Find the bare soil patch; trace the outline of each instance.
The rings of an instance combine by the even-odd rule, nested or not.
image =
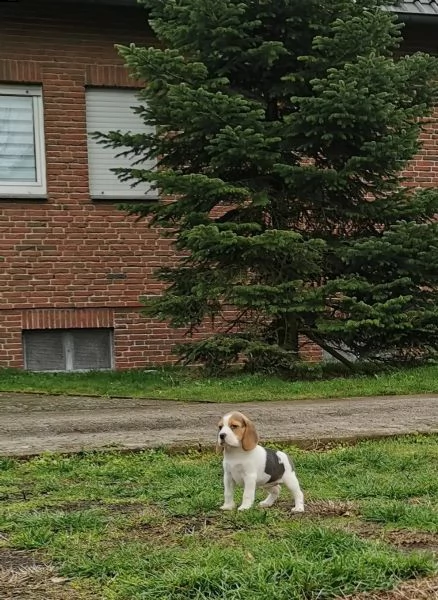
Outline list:
[[[43,561],[39,561],[33,553],[21,550],[14,550],[3,546],[0,550],[0,571],[38,568],[42,568],[47,566]]]
[[[86,500],[78,500],[56,504],[56,508],[63,511],[70,512],[98,509],[106,510],[112,513],[129,514],[139,513],[145,508],[144,504],[138,502],[136,503],[106,503],[98,501]]]
[[[343,597],[343,600],[438,600],[438,576],[415,580],[402,583],[393,590],[377,592],[371,592]]]
[[[397,547],[411,551],[412,550],[425,550],[438,553],[438,535],[433,533],[404,530],[394,530],[390,531],[385,531],[383,535],[383,539]]]
[[[366,537],[385,542],[394,546],[399,549],[408,551],[419,550],[429,551],[438,554],[438,535],[434,533],[409,530],[405,529],[395,529],[389,530],[376,523],[365,522],[360,520],[353,520],[341,525],[346,529],[362,537]]]
[[[320,501],[310,501],[306,502],[305,511],[304,515],[322,517],[350,517],[357,514],[357,508],[353,502],[347,501],[337,501],[324,500]]]
[[[85,597],[72,588],[65,578],[58,577],[53,567],[39,560],[37,556],[29,552],[0,547],[0,599],[5,600],[79,600]]]
[[[222,529],[217,519],[205,517],[186,517],[180,518],[174,517],[163,522],[142,523],[138,527],[138,531],[142,534],[162,540],[177,537],[181,535],[205,534],[213,529],[217,530]]]

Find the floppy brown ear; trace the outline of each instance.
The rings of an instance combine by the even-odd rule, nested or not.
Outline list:
[[[243,450],[248,451],[253,449],[258,445],[259,438],[254,425],[251,420],[244,416],[245,431],[241,441]]]

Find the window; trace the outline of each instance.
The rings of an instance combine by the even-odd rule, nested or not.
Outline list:
[[[89,88],[86,93],[87,132],[90,134],[96,131],[103,133],[120,130],[124,132],[143,133],[149,130],[139,115],[134,112],[132,108],[140,104],[135,91],[123,89]],[[88,134],[88,153],[90,194],[93,199],[143,199],[147,197],[156,197],[156,192],[151,190],[148,184],[141,184],[131,188],[131,182],[121,182],[110,169],[131,166],[131,159],[123,157],[116,157],[123,149],[106,148]],[[144,168],[153,167],[155,163],[143,163]]]
[[[47,330],[32,330],[23,332],[23,338],[25,361],[25,369],[33,371],[78,371],[112,369],[112,330],[104,328],[93,329]]]
[[[0,195],[9,197],[33,195],[45,195],[46,189],[42,95],[41,87],[8,87],[0,85]]]
[[[358,361],[356,355],[351,352],[347,346],[343,344],[341,348],[337,347],[335,349],[343,356],[348,360],[352,362]],[[338,360],[326,350],[323,349],[323,353],[322,360],[326,362],[338,362]]]

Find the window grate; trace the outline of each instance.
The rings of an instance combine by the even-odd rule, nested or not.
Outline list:
[[[31,330],[23,332],[23,340],[25,360],[25,369],[33,371],[79,371],[111,369],[113,365],[112,354],[112,329],[100,328],[95,329],[45,330]]]

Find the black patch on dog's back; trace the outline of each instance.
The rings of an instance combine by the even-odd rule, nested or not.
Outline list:
[[[265,473],[271,477],[267,483],[275,482],[279,480],[283,475],[285,471],[285,466],[281,463],[277,454],[274,450],[266,448],[266,456]]]

